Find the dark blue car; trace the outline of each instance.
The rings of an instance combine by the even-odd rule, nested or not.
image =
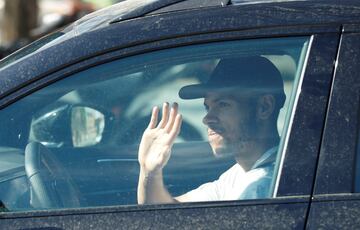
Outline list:
[[[360,157],[359,153],[360,69],[360,2],[353,0],[316,0],[259,1],[237,0],[149,0],[145,1],[129,0],[90,14],[69,26],[37,41],[0,61],[0,198],[1,204],[0,229],[305,229],[356,229],[360,227]],[[172,147],[171,155],[163,171],[163,184],[172,196],[177,197],[207,183],[220,180],[222,174],[237,163],[232,156],[217,156],[211,143],[214,134],[209,127],[222,134],[226,128],[213,127],[205,117],[209,113],[208,102],[202,98],[194,99],[182,93],[185,86],[209,83],[221,62],[233,59],[248,59],[259,57],[272,65],[280,76],[284,100],[276,113],[274,130],[278,137],[267,187],[262,196],[247,196],[209,200],[205,198],[181,203],[158,202],[138,205],[137,193],[140,168],[138,158],[139,145],[150,120],[152,107],[177,101],[182,118],[181,129]],[[237,90],[245,95],[262,92],[263,88],[246,86]],[[247,131],[259,129],[256,118],[249,116]],[[261,146],[267,138],[257,134],[253,147]],[[237,130],[236,116],[223,121]],[[226,111],[228,103],[219,101],[219,112]],[[262,64],[254,62],[249,68],[263,70]],[[242,79],[245,67],[240,65],[236,73]],[[255,111],[257,103],[253,101],[246,109]],[[218,84],[226,81],[225,76]],[[244,181],[255,177],[247,176]],[[254,75],[251,81],[259,77]]]

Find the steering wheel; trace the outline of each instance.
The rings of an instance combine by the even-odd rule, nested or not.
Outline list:
[[[33,208],[46,209],[51,208],[80,207],[80,194],[71,177],[65,169],[59,162],[50,150],[40,143],[36,142],[30,142],[25,149],[25,169],[28,180],[30,184],[30,203]]]

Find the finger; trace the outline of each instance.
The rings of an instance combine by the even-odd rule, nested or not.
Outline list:
[[[152,113],[151,118],[149,123],[148,128],[151,129],[155,128],[157,123],[158,118],[159,108],[156,106],[154,106],[152,110]]]
[[[170,138],[169,142],[172,143],[176,140],[175,139],[178,135],[180,131],[182,122],[182,116],[179,114],[177,114],[175,119],[174,124],[169,134],[170,136]]]
[[[178,104],[176,103],[174,103],[171,109],[169,119],[166,126],[165,127],[166,132],[170,132],[175,120],[176,116],[178,112]]]
[[[162,116],[161,120],[158,125],[158,128],[164,128],[167,123],[169,115],[169,103],[167,102],[166,101],[163,105],[162,112]]]

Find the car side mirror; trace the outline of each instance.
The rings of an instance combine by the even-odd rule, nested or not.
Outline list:
[[[93,108],[85,106],[81,106],[63,105],[33,118],[31,125],[29,141],[34,141],[39,142],[48,147],[61,147],[66,146],[79,147],[83,147],[95,145],[101,142],[105,126],[105,115],[101,112]]]
[[[94,145],[100,143],[105,126],[105,118],[104,114],[97,110],[89,107],[82,107],[78,106],[72,108],[71,113],[71,130],[72,142],[74,147],[82,147]]]

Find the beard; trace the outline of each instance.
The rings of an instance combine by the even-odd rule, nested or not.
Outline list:
[[[235,146],[227,140],[219,135],[216,139],[214,138],[210,140],[209,141],[213,153],[215,157],[222,157],[233,156],[235,152]]]
[[[213,132],[209,132],[209,143],[212,149],[213,153],[215,157],[226,157],[230,156],[235,157],[245,156],[250,153],[255,144],[262,140],[258,140],[259,125],[256,120],[255,116],[249,116],[249,119],[239,124],[237,128],[232,130],[227,130],[221,127],[209,127],[210,130],[214,130]]]
[[[237,138],[237,140],[231,140],[227,138],[220,138],[216,140],[212,139],[213,140],[209,141],[213,153],[215,157],[223,158],[224,157],[234,157],[243,156],[251,152],[251,149],[254,143],[254,138],[242,137],[241,138]]]

